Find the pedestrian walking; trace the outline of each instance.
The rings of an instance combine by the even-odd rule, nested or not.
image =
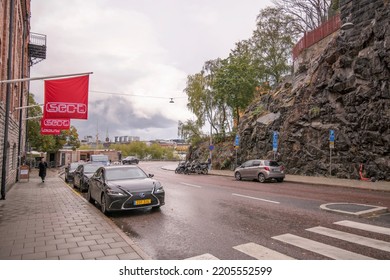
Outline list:
[[[39,177],[41,177],[42,181],[43,182],[44,182],[46,175],[47,167],[48,167],[47,163],[44,158],[42,158],[40,163],[39,164],[38,169],[39,167]]]

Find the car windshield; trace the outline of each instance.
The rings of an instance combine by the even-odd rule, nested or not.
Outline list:
[[[147,178],[148,176],[139,168],[134,167],[136,168],[123,168],[107,169],[106,172],[106,178],[108,181],[117,180],[134,179],[138,179]]]
[[[94,173],[98,168],[102,166],[103,165],[98,165],[86,164],[84,167],[84,173]]]

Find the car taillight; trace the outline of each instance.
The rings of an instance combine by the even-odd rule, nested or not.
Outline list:
[[[263,168],[267,171],[270,171],[270,168],[269,167],[265,167]]]
[[[285,170],[284,166],[280,166],[280,170],[283,171]]]

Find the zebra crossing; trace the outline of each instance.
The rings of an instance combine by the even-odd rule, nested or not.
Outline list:
[[[371,225],[347,220],[344,220],[333,223],[334,225],[341,226],[342,230],[337,230],[320,226],[304,229],[319,236],[331,237],[336,240],[343,241],[385,252],[390,252],[390,242],[382,240],[371,238],[350,232],[352,230],[364,231],[370,233],[374,233],[385,238],[390,235],[390,228]],[[323,243],[293,234],[288,233],[271,237],[273,240],[319,254],[328,258],[338,260],[369,260],[374,258],[365,255],[343,249],[329,244]],[[258,244],[251,242],[249,243],[241,244],[233,247],[233,249],[238,251],[258,260],[290,260],[294,258]],[[217,256],[208,253],[201,255],[185,259],[188,260],[218,260]],[[348,229],[349,233],[345,231],[343,231]]]

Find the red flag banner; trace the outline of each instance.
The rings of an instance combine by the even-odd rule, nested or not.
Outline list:
[[[70,119],[50,119],[42,118],[41,121],[41,128],[46,129],[69,130],[70,128]]]
[[[45,80],[44,118],[51,119],[88,119],[88,97],[89,75],[84,76],[52,80]]]
[[[54,129],[42,128],[41,126],[41,135],[59,135],[61,132],[62,131],[58,129]]]

